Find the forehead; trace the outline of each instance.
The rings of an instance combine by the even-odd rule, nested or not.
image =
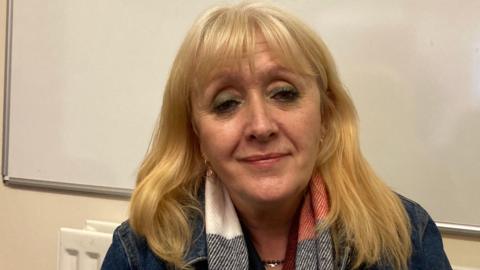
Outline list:
[[[208,47],[209,44],[203,44],[202,48],[198,51],[196,59],[196,70],[194,74],[195,90],[200,90],[206,87],[211,81],[221,77],[228,78],[228,76],[251,73],[255,73],[259,68],[261,72],[278,72],[280,71],[306,75],[313,75],[312,71],[303,54],[297,51],[294,55],[291,51],[282,49],[279,45],[272,41],[267,41],[261,33],[257,32],[254,36],[251,43],[247,42],[242,45],[233,42],[224,44],[220,47],[215,46],[214,50]]]
[[[302,77],[307,74],[301,74],[300,72],[296,72],[293,68],[286,65],[274,54],[270,50],[266,42],[262,41],[263,42],[257,42],[254,53],[251,57],[245,57],[234,63],[226,63],[222,66],[216,68],[209,73],[200,90],[200,92],[211,85],[219,83],[226,83],[234,81],[258,80],[276,77],[279,76],[287,78]]]
[[[271,53],[266,42],[258,43],[258,45],[255,49],[254,54],[250,56],[246,56],[235,63],[226,63],[222,66],[216,68],[207,76],[209,81],[215,80],[219,78],[229,78],[241,76],[247,76],[253,74],[267,75],[269,74],[283,72],[291,72],[288,68],[283,65],[276,56]]]

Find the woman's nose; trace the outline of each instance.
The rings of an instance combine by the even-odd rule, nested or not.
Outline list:
[[[251,102],[247,107],[248,115],[246,133],[249,140],[255,140],[261,142],[266,142],[276,137],[278,133],[278,128],[277,124],[274,119],[271,109],[268,105],[263,98],[259,98]]]

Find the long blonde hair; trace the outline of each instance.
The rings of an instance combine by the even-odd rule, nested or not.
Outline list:
[[[378,263],[387,263],[398,269],[406,269],[411,250],[410,229],[408,218],[400,200],[374,173],[362,155],[359,147],[356,111],[350,98],[340,80],[330,53],[319,37],[309,28],[293,16],[277,8],[259,2],[243,2],[236,5],[212,8],[196,21],[183,42],[174,61],[165,89],[162,110],[149,150],[141,166],[137,179],[137,185],[132,197],[130,211],[130,224],[137,233],[144,236],[153,252],[170,264],[181,269],[188,267],[182,259],[192,241],[190,217],[199,211],[199,203],[196,196],[205,168],[191,120],[191,95],[203,87],[215,67],[237,64],[246,56],[252,61],[256,34],[262,34],[271,50],[284,66],[295,72],[316,76],[320,91],[322,120],[325,136],[318,157],[315,169],[324,179],[329,196],[330,211],[323,226],[331,229],[337,253],[342,245],[349,245],[354,251],[353,268]]]

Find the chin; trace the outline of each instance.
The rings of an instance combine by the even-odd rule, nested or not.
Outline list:
[[[293,199],[300,195],[302,193],[296,190],[287,189],[289,190],[283,190],[276,188],[274,189],[266,189],[261,192],[256,192],[253,194],[249,194],[249,197],[259,203],[279,203],[288,201]]]

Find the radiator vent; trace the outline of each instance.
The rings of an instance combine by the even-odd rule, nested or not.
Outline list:
[[[83,229],[61,228],[59,235],[58,262],[58,270],[99,270],[100,268],[106,253],[111,243],[112,235],[114,228],[119,224],[106,222],[87,220]]]

